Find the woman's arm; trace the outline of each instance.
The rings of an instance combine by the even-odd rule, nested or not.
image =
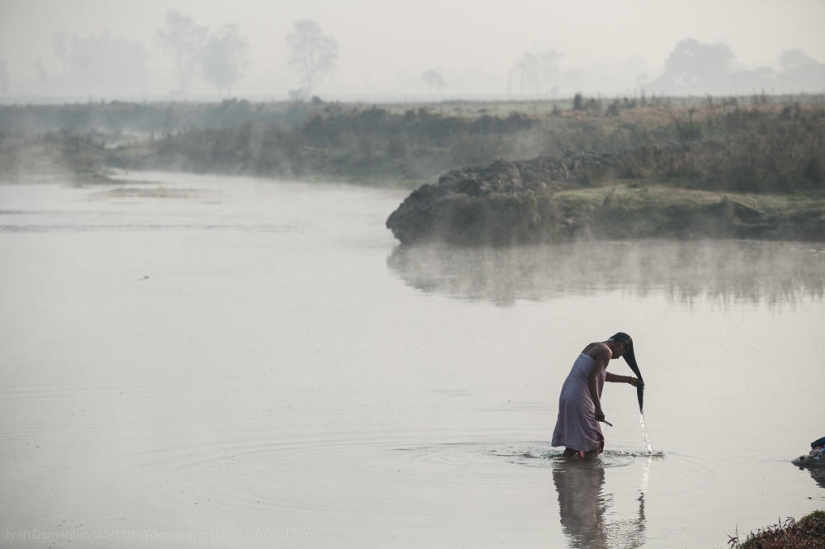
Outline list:
[[[628,376],[623,376],[607,372],[605,379],[607,382],[611,382],[628,383],[634,386],[638,386],[638,379],[634,377]]]

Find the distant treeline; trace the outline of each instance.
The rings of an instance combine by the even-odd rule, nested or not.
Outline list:
[[[715,98],[624,98],[609,100],[579,95],[568,101],[368,106],[321,102],[261,103],[228,100],[218,104],[140,104],[120,103],[50,106],[0,106],[0,166],[6,174],[29,170],[36,160],[51,158],[74,173],[89,174],[99,167],[178,170],[205,173],[243,174],[279,178],[352,180],[414,185],[458,168],[487,165],[496,160],[519,160],[541,156],[611,158],[588,165],[606,167],[579,171],[591,186],[610,179],[671,182],[681,187],[736,192],[784,193],[821,192],[825,183],[825,103],[821,96],[777,97],[766,96]]]
[[[437,115],[424,108],[411,109],[399,114],[383,108],[346,108],[334,106],[311,114],[299,125],[290,126],[252,122],[229,128],[207,128],[176,132],[164,132],[138,147],[127,147],[109,160],[115,166],[132,169],[158,168],[200,172],[240,173],[274,177],[307,178],[333,178],[347,180],[392,181],[430,178],[454,166],[480,164],[502,155],[511,156],[517,149],[514,144],[518,137],[530,135],[540,123],[536,119],[516,113],[503,117],[485,115],[475,118]],[[532,155],[537,151],[521,149],[518,154]]]
[[[318,109],[318,104],[309,102],[279,103],[254,103],[244,100],[226,100],[219,103],[194,103],[184,102],[162,103],[96,102],[55,105],[0,105],[0,129],[7,131],[25,131],[40,132],[52,130],[64,130],[74,132],[126,132],[133,133],[174,132],[198,128],[230,128],[253,122],[264,125],[291,126],[301,124],[309,114]]]

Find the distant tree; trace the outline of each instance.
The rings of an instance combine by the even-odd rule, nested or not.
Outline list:
[[[716,44],[703,44],[691,37],[678,43],[668,57],[662,74],[649,85],[653,88],[676,93],[707,93],[724,91],[735,66],[736,58],[729,46],[720,43]]]
[[[800,49],[789,50],[784,51],[779,58],[780,64],[783,70],[793,70],[799,68],[809,68],[817,65],[817,61]]]
[[[0,60],[0,92],[4,95],[8,93],[10,86],[10,80],[7,67],[7,64],[5,60]]]
[[[208,35],[207,28],[196,26],[192,17],[186,16],[175,10],[169,10],[166,15],[164,28],[156,32],[156,38],[172,59],[174,64],[180,93],[185,93],[187,82],[202,60],[202,54]]]
[[[204,78],[221,92],[230,93],[231,89],[241,77],[248,60],[248,42],[240,33],[237,27],[233,25],[225,25],[219,32],[211,36],[207,42],[203,58]]]
[[[287,36],[287,42],[290,53],[290,63],[298,73],[306,95],[310,95],[316,83],[326,74],[334,70],[338,55],[338,44],[333,36],[322,34],[320,25],[316,22],[311,20],[301,20],[294,23],[294,31]]]
[[[779,59],[782,70],[779,75],[780,87],[789,92],[812,91],[825,91],[825,65],[821,64],[801,50],[795,49],[783,52]]]
[[[532,91],[541,94],[547,93],[557,87],[562,73],[559,62],[563,54],[552,50],[525,52],[515,64],[514,69],[519,74],[520,90],[523,93]]]
[[[442,74],[434,70],[426,70],[421,76],[431,95],[435,95],[439,91],[446,86],[446,82]]]
[[[288,91],[288,100],[291,102],[303,102],[306,98],[306,91],[302,88],[297,88]]]

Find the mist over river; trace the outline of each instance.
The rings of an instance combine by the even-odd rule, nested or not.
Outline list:
[[[724,547],[731,536],[825,507],[824,483],[789,463],[825,432],[822,409],[825,369],[819,348],[825,322],[825,248],[822,244],[733,241],[594,242],[505,249],[401,248],[383,224],[407,193],[399,190],[167,173],[122,173],[123,185],[75,187],[61,182],[0,186],[0,547],[448,547]],[[646,385],[644,418],[656,456],[646,454],[633,387],[608,383],[604,390],[606,453],[594,464],[565,463],[550,443],[561,385],[582,347],[620,331],[631,333]],[[608,370],[625,376],[631,372],[620,358]]]

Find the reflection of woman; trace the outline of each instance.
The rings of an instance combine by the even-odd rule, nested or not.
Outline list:
[[[585,347],[577,359],[563,385],[560,396],[558,416],[552,439],[552,446],[565,446],[564,457],[572,457],[577,455],[580,459],[590,459],[599,455],[604,449],[604,439],[599,422],[605,419],[600,400],[604,382],[623,382],[639,387],[643,386],[635,358],[632,339],[627,334],[620,332],[606,341],[591,343]],[[623,356],[638,377],[622,376],[606,372],[609,361]],[[641,408],[641,391],[639,394]]]
[[[558,495],[560,519],[564,532],[570,539],[572,547],[592,548],[594,549],[607,547],[605,524],[606,503],[603,495],[604,469],[586,464],[569,463],[565,468],[553,470],[553,479]]]
[[[596,462],[586,462],[566,461],[553,471],[553,479],[558,495],[560,521],[564,532],[570,540],[569,547],[587,549],[601,549],[620,546],[630,548],[638,548],[645,544],[645,500],[642,492],[637,499],[638,507],[635,518],[610,522],[606,520],[608,505],[612,495],[604,493],[605,469]]]

